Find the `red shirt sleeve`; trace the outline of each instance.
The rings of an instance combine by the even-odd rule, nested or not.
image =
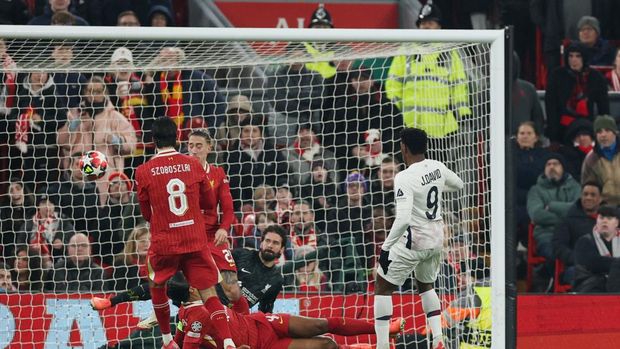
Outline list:
[[[139,203],[142,215],[146,221],[150,222],[152,210],[151,209],[149,194],[147,189],[148,185],[148,177],[144,175],[145,166],[139,166],[136,171],[136,177],[137,191]]]
[[[229,232],[234,219],[234,210],[232,197],[231,195],[229,181],[222,167],[218,167],[219,176],[220,184],[218,187],[218,200],[222,214],[220,225],[220,228],[225,230]]]
[[[203,307],[197,307],[185,312],[186,315],[184,324],[184,332],[185,334],[183,342],[183,349],[215,348],[216,344],[213,340],[209,335],[209,312]],[[210,340],[206,338],[211,338]]]

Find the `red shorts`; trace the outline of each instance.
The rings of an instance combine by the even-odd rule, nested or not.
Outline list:
[[[169,279],[178,271],[183,271],[185,277],[190,285],[199,290],[203,290],[211,287],[215,285],[219,282],[219,272],[208,249],[202,250],[190,253],[173,255],[158,255],[149,250],[148,255],[147,264],[150,280],[157,284],[163,284]]]
[[[212,240],[208,244],[210,250],[214,261],[217,267],[221,271],[231,271],[235,273],[237,272],[236,264],[227,243],[216,246]]]
[[[283,313],[273,314],[269,313],[265,314],[259,312],[249,315],[259,321],[259,330],[261,330],[257,349],[287,349],[292,341],[292,338],[289,337],[289,324],[290,314],[281,314]]]

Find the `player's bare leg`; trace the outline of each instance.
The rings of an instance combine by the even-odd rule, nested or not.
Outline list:
[[[221,303],[213,286],[207,289],[199,290],[200,296],[206,308],[210,313],[210,319],[218,337],[222,340],[224,349],[236,348],[235,344],[234,344],[228,324],[228,319],[225,308]]]
[[[389,349],[389,333],[390,321],[392,317],[393,308],[392,301],[392,294],[398,287],[387,281],[378,274],[377,273],[375,284],[374,312],[375,318],[375,323],[374,327],[377,338],[377,349]]]
[[[432,283],[424,283],[416,280],[418,290],[422,300],[422,306],[427,318],[431,331],[433,339],[432,342],[432,349],[438,349],[443,348],[441,325],[441,303],[435,291]]]
[[[178,349],[179,347],[174,342],[171,334],[170,323],[170,310],[168,302],[168,298],[166,292],[166,284],[157,284],[151,280],[149,280],[149,284],[153,307],[159,324],[165,349]]]
[[[374,324],[368,321],[350,318],[341,318],[337,317],[325,318],[311,318],[299,316],[290,316],[288,332],[291,338],[310,338],[328,333],[345,336],[350,336],[374,333]],[[404,322],[402,318],[398,318],[390,324],[390,334],[396,334],[402,331],[402,326]]]
[[[222,270],[224,271],[220,271],[223,280],[220,283],[226,296],[233,305],[232,308],[235,312],[243,314],[249,314],[249,305],[246,298],[241,295],[241,290],[239,286],[237,275],[235,272],[226,270]]]
[[[326,337],[314,337],[316,338],[293,339],[288,346],[288,349],[339,349],[339,345],[330,338]]]

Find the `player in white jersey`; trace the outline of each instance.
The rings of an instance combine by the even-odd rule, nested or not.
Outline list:
[[[389,324],[392,314],[392,293],[407,280],[414,270],[418,290],[421,296],[423,309],[427,317],[433,338],[433,349],[444,348],[441,329],[441,303],[433,287],[439,272],[442,256],[443,238],[442,193],[460,190],[464,182],[441,162],[425,158],[427,147],[427,135],[422,129],[406,128],[401,132],[401,152],[407,169],[397,174],[394,180],[396,211],[396,218],[381,250],[375,288],[374,308],[375,320],[375,330],[377,337],[377,349],[389,349]]]

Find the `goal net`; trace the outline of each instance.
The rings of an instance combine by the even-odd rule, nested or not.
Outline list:
[[[269,225],[280,225],[290,236],[277,264],[283,275],[283,287],[272,311],[318,317],[348,317],[373,320],[373,295],[378,253],[394,219],[393,175],[404,169],[400,152],[399,133],[403,125],[423,128],[430,136],[428,157],[443,161],[465,181],[465,189],[443,198],[444,256],[436,286],[447,315],[444,330],[448,348],[459,348],[465,343],[491,346],[491,302],[493,306],[493,344],[500,346],[503,339],[503,205],[492,189],[503,191],[503,143],[500,117],[503,113],[503,41],[501,31],[480,32],[360,31],[344,30],[302,31],[175,29],[171,33],[146,28],[100,31],[96,28],[30,28],[8,27],[0,29],[0,189],[2,201],[0,273],[10,272],[11,280],[0,285],[0,346],[48,348],[83,347],[152,347],[161,340],[158,330],[135,332],[136,324],[151,313],[151,301],[128,302],[98,313],[90,308],[90,297],[116,294],[146,281],[145,258],[149,234],[136,200],[134,170],[155,153],[149,128],[156,117],[170,117],[179,125],[179,151],[188,152],[189,133],[198,129],[208,130],[214,145],[207,162],[223,167],[229,179],[236,217],[229,232],[231,248],[260,249],[262,231]],[[397,348],[427,348],[429,335],[416,286],[411,278],[394,295],[394,315],[406,318],[405,333],[393,342]],[[79,170],[79,156],[92,149],[104,153],[109,163],[105,176],[95,181],[84,180]],[[340,344],[374,344],[374,335],[334,338]],[[465,313],[485,315],[477,323],[457,318]],[[428,197],[429,212],[437,209],[437,198]]]

